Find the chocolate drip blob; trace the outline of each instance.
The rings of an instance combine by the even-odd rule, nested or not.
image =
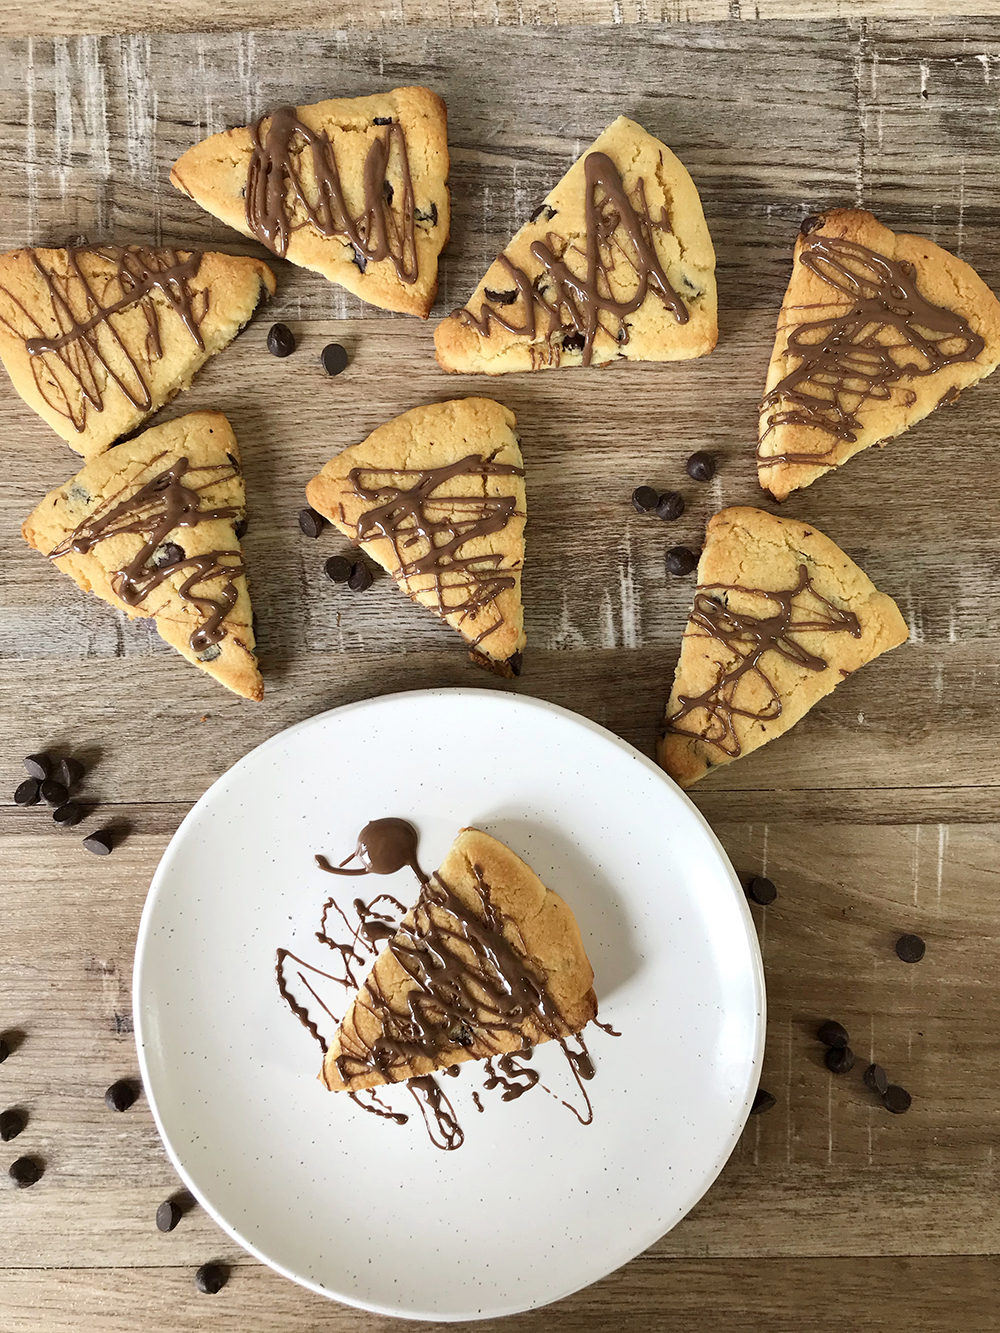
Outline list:
[[[697,696],[678,696],[679,709],[666,720],[666,731],[691,736],[714,745],[732,759],[742,754],[734,720],[771,721],[781,716],[782,706],[779,694],[762,666],[762,658],[772,652],[809,671],[823,671],[829,664],[791,636],[795,633],[818,632],[826,634],[845,632],[857,639],[861,634],[861,625],[855,613],[838,609],[813,587],[806,564],[801,564],[795,587],[785,590],[769,590],[722,584],[708,584],[698,587],[690,619],[694,627],[685,633],[718,640],[731,656],[731,664],[720,663],[714,684]],[[773,614],[760,616],[732,611],[724,602],[730,592],[761,598],[774,606]],[[742,682],[761,681],[767,696],[760,708],[739,704],[739,693]],[[680,725],[698,711],[708,715],[704,728]],[[807,593],[819,604],[814,611],[795,606],[795,599]]]
[[[367,823],[359,835],[356,850],[336,867],[331,865],[325,856],[317,855],[315,859],[320,868],[329,873],[350,876],[366,875],[372,873],[382,875],[394,874],[405,867],[411,868],[422,885],[428,878],[417,863],[417,832],[406,820],[388,817]],[[362,862],[360,868],[345,868],[352,859]]]
[[[483,301],[478,316],[465,307],[451,314],[487,338],[494,323],[514,334],[536,341],[539,315],[546,321],[543,336],[557,362],[563,347],[582,351],[583,365],[590,365],[596,333],[601,328],[620,344],[628,343],[627,316],[641,308],[650,292],[655,293],[680,325],[690,318],[685,304],[672,286],[655,249],[652,233],[672,231],[666,207],[654,221],[646,201],[644,180],[637,181],[634,204],[612,159],[602,152],[590,152],[585,159],[585,252],[553,231],[530,245],[530,253],[543,269],[535,280],[501,252],[497,259],[515,286],[515,296],[500,292],[497,302]],[[635,286],[630,296],[615,297],[612,276],[622,264],[634,270]],[[571,252],[585,258],[585,272],[579,276],[566,261]],[[611,327],[601,321],[606,317],[613,322]]]
[[[976,361],[985,342],[957,312],[933,304],[920,293],[913,264],[895,260],[845,238],[819,236],[801,249],[799,262],[848,299],[829,308],[818,318],[797,323],[788,335],[785,356],[799,359],[799,364],[763,397],[762,412],[768,413],[756,454],[761,465],[823,463],[834,456],[837,441],[853,443],[862,427],[859,413],[867,402],[888,402],[900,381],[926,377],[954,364]],[[764,441],[777,426],[796,425],[816,429],[833,437],[834,443],[824,450],[768,454],[761,451]],[[916,396],[909,390],[910,405]]]

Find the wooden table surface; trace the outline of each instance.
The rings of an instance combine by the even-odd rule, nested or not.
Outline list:
[[[810,21],[746,22],[751,12],[794,14],[770,3],[565,5],[383,4],[343,31],[61,36],[141,18],[170,27],[171,8],[104,0],[96,6],[13,4],[0,37],[0,248],[86,237],[253,248],[169,188],[168,165],[191,142],[277,104],[425,81],[448,100],[455,224],[443,265],[439,314],[465,299],[488,260],[594,135],[624,111],[676,149],[699,185],[718,254],[721,338],[716,353],[695,363],[481,379],[443,376],[432,359],[432,327],[385,315],[281,261],[274,303],[162,416],[210,406],[230,414],[245,458],[250,520],[246,546],[268,695],[260,706],[234,699],[136,625],[82,594],[19,539],[19,524],[43,493],[76,470],[76,459],[1,380],[3,485],[0,494],[0,1027],[23,1037],[0,1071],[0,1105],[25,1108],[29,1127],[0,1153],[0,1167],[27,1151],[47,1164],[34,1189],[0,1188],[0,1330],[4,1333],[292,1333],[402,1329],[302,1291],[240,1252],[197,1207],[167,1236],[153,1226],[155,1206],[177,1187],[144,1099],[121,1117],[105,1110],[104,1087],[136,1070],[130,1003],[131,954],[146,887],[167,840],[192,802],[240,755],[291,722],[368,695],[432,685],[489,685],[448,630],[405,602],[386,579],[356,598],[326,582],[321,565],[343,540],[304,538],[295,523],[305,481],[332,454],[412,404],[486,391],[516,411],[528,470],[525,670],[513,688],[576,709],[651,753],[692,587],[663,573],[665,545],[697,541],[704,519],[723,503],[761,503],[752,466],[755,414],[798,221],[825,204],[857,204],[960,253],[1000,290],[997,187],[1000,140],[1000,33],[995,22],[921,2],[910,19],[854,18],[852,5],[801,4]],[[996,1205],[998,860],[1000,621],[992,594],[999,580],[998,375],[887,448],[868,452],[786,504],[837,540],[904,609],[911,642],[846,682],[789,736],[706,780],[693,794],[740,869],[771,874],[780,897],[756,914],[768,977],[769,1017],[763,1083],[779,1101],[752,1121],[719,1181],[685,1221],[622,1271],[550,1309],[505,1321],[510,1333],[582,1330],[983,1330],[999,1328],[1000,1210]],[[91,858],[41,810],[13,807],[22,755],[43,748],[76,752],[91,764],[86,793],[124,837],[111,859]],[[632,513],[627,497],[638,482],[685,489],[689,512],[673,529]],[[849,1025],[860,1061],[849,1078],[829,1075],[812,1032],[831,1015]],[[914,1095],[910,1114],[893,1118],[872,1102],[859,1073],[875,1057]],[[294,327],[302,349],[290,362],[268,357],[263,338],[274,317]],[[232,1264],[230,1284],[214,1299],[195,1292],[193,1270],[208,1258]],[[683,459],[698,447],[719,457],[717,481],[701,488],[682,477]],[[231,27],[233,10],[193,0],[174,8],[191,25]],[[350,348],[351,369],[328,381],[316,357],[331,337]],[[902,929],[927,938],[926,960],[907,967],[892,952]],[[262,6],[262,22],[309,23],[312,5]]]

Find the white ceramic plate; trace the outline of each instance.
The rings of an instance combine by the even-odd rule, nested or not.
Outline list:
[[[678,788],[649,761],[610,732],[553,705],[497,691],[439,690],[396,695],[344,707],[296,725],[251,752],[211,787],[179,827],[154,877],[138,935],[134,988],[136,1033],[145,1086],[166,1148],[185,1183],[236,1241],[283,1274],[321,1293],[379,1313],[445,1321],[494,1316],[530,1309],[580,1289],[628,1261],[684,1217],[714,1180],[738,1139],[757,1085],[764,1032],[764,981],[754,927],[734,872],[705,821]],[[593,1125],[585,1127],[540,1088],[510,1104],[481,1090],[481,1066],[470,1063],[446,1087],[467,1135],[463,1148],[448,1153],[432,1147],[417,1113],[402,1128],[379,1120],[317,1082],[320,1049],[279,998],[274,979],[275,949],[282,944],[327,969],[331,954],[314,940],[321,904],[335,883],[350,903],[359,881],[332,881],[313,865],[317,851],[341,861],[367,820],[388,815],[405,817],[419,829],[421,863],[432,870],[462,825],[475,825],[511,845],[574,909],[594,968],[601,1018],[622,1032],[617,1040],[591,1027]],[[579,1101],[561,1052],[554,1042],[537,1050],[534,1063],[552,1089]],[[363,883],[412,901],[416,881],[405,871]],[[417,1111],[404,1087],[386,1094],[399,1110]],[[478,1115],[470,1097],[478,1088],[486,1110]]]

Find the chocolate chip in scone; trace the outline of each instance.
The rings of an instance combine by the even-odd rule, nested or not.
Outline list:
[[[53,775],[69,790],[85,776],[85,767],[81,761],[71,756],[67,756],[59,760]]]
[[[647,485],[640,485],[632,491],[631,501],[634,508],[639,512],[648,512],[655,508],[659,497],[657,492],[651,487]]]
[[[338,343],[331,343],[324,348],[321,354],[321,360],[326,373],[331,377],[339,374],[347,368],[349,361],[346,349]]]
[[[185,559],[185,551],[178,543],[169,541],[161,544],[155,551],[152,558],[152,564],[156,567],[162,569],[178,563]]]
[[[138,1090],[135,1084],[128,1080],[123,1079],[115,1082],[107,1088],[104,1096],[105,1102],[109,1109],[119,1112],[123,1112],[127,1110],[134,1104],[138,1097]]]
[[[45,1168],[38,1159],[30,1157],[21,1157],[11,1164],[8,1174],[18,1188],[27,1188],[34,1185],[41,1177]]]
[[[53,778],[48,778],[40,784],[40,794],[44,802],[53,807],[57,807],[66,803],[68,795],[66,787],[60,782]]]
[[[312,507],[305,507],[299,511],[298,520],[301,531],[307,536],[314,538],[318,538],[326,527],[328,521]]]
[[[900,960],[909,963],[917,963],[924,957],[926,946],[922,938],[915,934],[903,934],[896,942],[895,951]]]
[[[849,1035],[847,1029],[841,1024],[833,1020],[828,1020],[821,1024],[817,1031],[817,1039],[823,1044],[829,1047],[842,1049],[847,1047],[849,1043]]]
[[[391,125],[393,121],[392,117],[373,117],[373,124],[377,126],[384,126]]]
[[[24,768],[30,777],[43,781],[50,776],[52,768],[52,760],[46,752],[26,756],[23,761]]]
[[[449,1031],[448,1038],[451,1043],[466,1048],[471,1047],[475,1039],[472,1030],[464,1023]]]
[[[714,477],[716,470],[716,464],[714,458],[709,454],[703,451],[697,451],[689,457],[685,466],[687,474],[694,480],[701,482],[708,482]]]
[[[496,291],[487,287],[484,291],[486,299],[495,305],[506,306],[514,303],[518,296],[517,290],[501,291]]]
[[[200,1266],[195,1275],[195,1283],[199,1291],[205,1294],[217,1294],[225,1285],[228,1280],[228,1271],[223,1265],[215,1263],[207,1263]]]
[[[93,854],[101,856],[109,855],[113,849],[113,838],[109,829],[102,829],[94,832],[83,839],[83,847]]]
[[[368,261],[367,256],[356,244],[353,248],[352,261],[362,274],[366,271]]]
[[[37,804],[40,798],[40,781],[35,778],[27,778],[19,784],[15,791],[14,796],[15,803],[22,806],[28,806]]]
[[[774,902],[777,896],[777,889],[769,878],[762,876],[755,876],[748,882],[747,893],[752,900],[760,905],[769,905]]]
[[[882,1096],[886,1093],[888,1086],[888,1079],[885,1069],[877,1063],[873,1063],[866,1068],[863,1077],[866,1087],[872,1092]]]
[[[182,1210],[174,1200],[169,1199],[162,1202],[157,1208],[155,1217],[157,1229],[162,1232],[172,1231],[178,1224],[182,1216]]]
[[[237,521],[234,527],[234,534],[237,540],[241,540],[246,534],[248,530],[248,521],[245,517]]]
[[[776,1097],[769,1092],[761,1088],[758,1088],[750,1111],[751,1116],[764,1113],[773,1108],[776,1104]]]
[[[353,567],[352,562],[343,556],[332,556],[325,562],[324,571],[327,577],[335,583],[343,583],[349,580]]]
[[[362,561],[358,561],[352,566],[347,582],[349,587],[352,591],[359,592],[367,590],[373,582],[373,576],[367,565]]]
[[[282,358],[290,356],[296,350],[296,342],[293,332],[283,323],[276,323],[270,327],[267,335],[266,344],[268,352],[275,357]]]
[[[838,1075],[848,1073],[853,1067],[855,1063],[855,1055],[849,1046],[839,1047],[830,1046],[825,1055],[824,1061],[828,1069],[833,1073]]]
[[[0,1140],[7,1142],[17,1137],[24,1130],[26,1123],[26,1119],[23,1113],[16,1109],[12,1108],[0,1112]]]
[[[679,492],[665,492],[660,495],[655,506],[656,516],[662,520],[669,521],[674,521],[680,518],[684,512],[685,504],[683,497]]]
[[[391,206],[394,196],[394,188],[388,180],[383,180],[383,196],[387,204]]]
[[[222,647],[218,644],[210,644],[197,654],[198,661],[205,663],[213,661],[219,658],[222,654]]]
[[[586,339],[583,333],[576,331],[571,331],[564,334],[562,341],[562,350],[582,352],[586,343]]]
[[[531,215],[530,222],[534,223],[540,220],[549,221],[555,216],[558,210],[554,209],[550,206],[543,203],[537,207]]]
[[[54,809],[52,817],[55,823],[65,827],[72,827],[79,823],[84,816],[84,808],[76,802],[68,802]]]
[[[432,202],[428,210],[415,209],[414,214],[414,220],[417,222],[428,222],[436,226],[438,222],[438,211],[436,203]]]
[[[909,1108],[912,1101],[911,1095],[904,1089],[897,1085],[889,1085],[882,1097],[883,1106],[894,1114],[904,1114]]]
[[[678,546],[669,549],[666,553],[665,560],[667,572],[674,577],[683,577],[692,573],[697,568],[698,558],[688,547]]]
[[[806,217],[800,225],[800,231],[803,235],[807,235],[820,228],[825,224],[825,216],[822,214],[814,214]]]

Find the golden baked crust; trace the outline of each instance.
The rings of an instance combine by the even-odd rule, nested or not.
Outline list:
[[[651,284],[640,306],[621,321],[606,313],[602,315],[588,356],[581,335],[565,343],[566,330],[546,314],[539,314],[534,334],[511,332],[491,318],[489,336],[483,336],[472,323],[453,314],[436,326],[435,341],[438,362],[446,371],[496,374],[618,360],[659,361],[690,359],[712,351],[718,335],[714,250],[696,187],[677,156],[635,122],[621,116],[606,129],[557,184],[530,221],[518,231],[503,255],[533,283],[545,274],[545,266],[531,246],[548,245],[578,278],[587,275],[588,196],[587,159],[592,154],[607,154],[619,174],[631,205],[641,220],[649,209],[645,235],[688,317],[682,324]],[[499,257],[486,273],[466,307],[478,317],[485,306],[523,329],[529,304],[524,294],[518,295],[510,267]],[[605,276],[614,299],[628,302],[639,290],[634,245],[620,224],[606,253],[614,265]],[[608,198],[600,184],[591,192],[598,207]],[[501,303],[487,295],[487,291],[512,298]],[[551,279],[543,279],[542,293],[552,293]],[[559,319],[565,325],[569,316],[564,306]],[[669,228],[658,225],[665,211]],[[623,326],[628,340],[617,336]]]
[[[548,1031],[530,1016],[516,1029],[471,1031],[471,1045],[449,1044],[433,1058],[420,1054],[410,1062],[393,1065],[387,1076],[375,1068],[343,1078],[338,1060],[346,1065],[365,1062],[365,1054],[385,1028],[372,1002],[372,990],[386,999],[392,1014],[407,1015],[407,998],[417,986],[392,950],[392,940],[380,954],[349,1007],[324,1059],[322,1078],[328,1089],[353,1091],[399,1081],[463,1063],[545,1042],[555,1035],[568,1036],[580,1031],[598,1013],[592,971],[573,912],[559,895],[548,889],[527,865],[504,844],[473,827],[462,830],[436,874],[471,916],[480,916],[482,884],[487,885],[491,904],[504,916],[503,936],[521,958],[527,960],[534,974],[544,979],[545,990],[559,1016],[555,1031]],[[425,906],[424,894],[403,920],[409,925],[426,913],[434,924],[454,927],[455,918],[436,905]]]
[[[524,560],[525,492],[521,454],[514,431],[515,414],[491,399],[465,398],[411,409],[375,430],[366,440],[336,455],[306,487],[308,502],[391,573],[405,593],[449,623],[471,644],[477,655],[518,672],[524,643],[521,573]],[[493,514],[499,530],[474,533],[456,545],[449,530],[434,536],[435,550],[449,545],[453,550],[434,570],[413,570],[413,563],[425,560],[431,548],[428,538],[412,540],[413,518],[406,518],[406,545],[399,548],[379,524],[359,540],[359,522],[385,504],[393,487],[406,492],[423,483],[437,470],[446,470],[468,458],[468,467],[430,487],[423,505],[422,514],[440,522],[450,519],[461,525]],[[441,506],[449,497],[462,503]],[[502,470],[490,473],[490,464]]]
[[[185,458],[188,466],[184,476],[198,492],[199,510],[224,509],[231,514],[171,529],[157,550],[175,543],[187,559],[223,552],[222,564],[242,571],[242,550],[234,529],[245,512],[245,490],[236,438],[225,415],[215,412],[196,412],[153,428],[87,464],[71,481],[49,493],[22,525],[24,539],[45,555],[65,546],[82,525],[101,517]],[[153,617],[159,635],[190,661],[245,698],[261,700],[263,685],[254,653],[255,639],[246,576],[240,572],[231,580],[223,574],[194,584],[191,592],[215,600],[230,581],[236,598],[221,622],[223,637],[199,651],[192,647],[191,636],[205,620],[205,613],[179,592],[192,572],[192,564],[178,565],[136,605],[125,603],[115,590],[115,576],[136,558],[146,542],[141,532],[114,531],[83,552],[68,549],[52,561],[85,591],[90,591],[131,617]]]
[[[922,237],[894,233],[867,211],[838,208],[806,220],[796,242],[792,273],[782,306],[760,414],[758,457],[759,482],[779,501],[873,444],[884,445],[942,404],[955,401],[961,391],[992,372],[1000,362],[1000,302],[968,264]],[[851,313],[853,293],[828,281],[802,261],[822,239],[840,247],[842,257],[858,244],[896,264],[911,265],[918,295],[934,306],[958,316],[984,344],[974,359],[948,360],[948,355],[967,348],[967,338],[942,336],[944,329],[929,330],[916,318],[907,322],[918,337],[904,337],[891,323],[877,334],[878,345],[895,344],[888,354],[897,366],[913,365],[932,373],[904,374],[865,397],[851,390],[865,387],[856,376],[845,381],[838,405],[852,417],[838,433],[815,425],[816,413],[797,411],[794,399],[777,390],[789,374],[798,371],[807,358],[789,347],[789,338],[806,325]],[[939,370],[918,345],[924,336],[945,353]],[[848,338],[838,337],[839,345],[871,340],[875,326],[867,322]],[[829,378],[810,373],[807,391],[829,397]],[[873,291],[872,276],[856,258],[847,264]],[[871,371],[871,352],[856,353],[853,365]],[[801,336],[808,343],[821,343],[826,331],[818,328]],[[907,308],[897,289],[891,300],[897,310]]]
[[[118,437],[130,432],[189,384],[202,365],[231,341],[250,318],[264,293],[274,294],[275,277],[263,261],[223,254],[142,247],[97,246],[68,249],[24,249],[0,255],[0,356],[19,395],[77,452],[89,458],[106,450]],[[31,353],[28,340],[39,337],[56,338],[84,325],[86,330],[57,350]],[[130,302],[103,319],[100,312],[124,300]]]
[[[907,640],[907,627],[897,607],[837,545],[809,524],[746,507],[731,507],[710,519],[699,565],[697,602],[684,635],[666,715],[666,730],[658,745],[658,763],[683,787],[691,786],[713,767],[726,764],[784,733],[856,669]],[[777,647],[771,643],[776,622],[761,627],[759,621],[782,613],[779,597],[764,598],[762,592],[787,595],[801,583],[804,570],[809,583],[790,598],[791,613]],[[760,644],[764,633],[764,650],[737,679],[730,675]],[[701,699],[709,708],[684,702]]]
[[[358,265],[353,247],[344,234],[328,235],[309,223],[300,200],[294,201],[287,250],[268,246],[298,265],[318,272],[375,306],[426,318],[436,297],[438,258],[450,231],[449,163],[446,107],[441,98],[425,87],[404,87],[371,96],[328,100],[295,108],[298,120],[311,131],[329,136],[348,212],[356,219],[365,213],[364,164],[375,140],[386,137],[386,120],[402,127],[413,188],[417,281],[403,282],[389,258]],[[253,151],[252,125],[210,136],[179,157],[171,172],[172,183],[215,217],[247,236],[255,236],[247,220],[246,190]],[[400,226],[404,184],[400,155],[397,149],[390,155],[385,178],[391,189],[396,227]],[[316,178],[309,152],[303,150],[297,158],[308,200],[317,203]],[[260,126],[265,138],[272,119],[266,116]]]

